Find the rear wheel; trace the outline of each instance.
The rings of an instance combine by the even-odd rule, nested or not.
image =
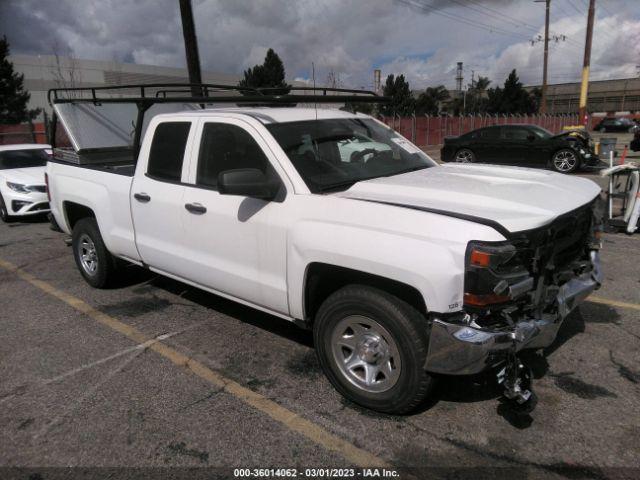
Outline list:
[[[470,149],[464,148],[457,151],[454,156],[454,161],[461,163],[472,163],[477,161],[476,157],[474,153]]]
[[[76,223],[73,229],[72,236],[72,244],[75,262],[80,272],[87,283],[96,288],[104,288],[112,281],[115,275],[115,260],[106,247],[101,236],[96,220],[93,218],[83,218]]]
[[[353,285],[342,288],[328,297],[321,306],[314,322],[314,343],[321,366],[334,387],[344,396],[355,403],[377,411],[394,414],[403,414],[412,411],[426,398],[432,387],[433,379],[424,369],[428,344],[427,326],[422,314],[398,298],[371,287]]]
[[[577,170],[579,166],[579,161],[577,153],[571,149],[561,149],[554,153],[551,164],[554,169],[558,172],[563,173],[571,173]]]
[[[8,214],[8,209],[3,198],[1,194],[0,195],[0,218],[3,222],[8,223],[14,218]]]

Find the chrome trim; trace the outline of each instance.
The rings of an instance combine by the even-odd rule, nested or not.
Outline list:
[[[591,251],[590,256],[592,269],[564,284],[558,291],[556,298],[558,305],[558,313],[554,315],[544,315],[540,318],[524,319],[517,322],[511,330],[494,331],[460,323],[448,322],[438,318],[433,318],[425,369],[432,372],[457,375],[476,374],[494,365],[504,358],[505,351],[510,350],[517,352],[523,349],[543,348],[552,344],[564,319],[570,312],[592,292],[601,286],[602,274],[598,251]]]

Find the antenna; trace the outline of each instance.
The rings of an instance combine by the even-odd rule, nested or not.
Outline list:
[[[315,74],[315,66],[313,61],[312,64],[312,74],[313,84],[314,92],[316,87]],[[317,122],[317,103],[314,102],[315,114],[316,120]]]

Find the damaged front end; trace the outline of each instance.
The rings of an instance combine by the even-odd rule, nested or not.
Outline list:
[[[555,339],[564,318],[592,292],[600,287],[602,276],[599,257],[602,210],[600,199],[560,217],[548,226],[516,234],[510,240],[503,242],[469,242],[466,256],[464,310],[453,314],[432,314],[429,349],[425,367],[428,371],[447,374],[473,374],[503,364],[498,380],[505,386],[505,396],[521,404],[531,401],[530,375],[516,354],[525,349],[539,349],[549,346]]]

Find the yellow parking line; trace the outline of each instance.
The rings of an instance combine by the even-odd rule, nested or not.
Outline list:
[[[618,301],[604,298],[595,296],[588,296],[587,301],[606,305],[610,306],[623,308],[636,310],[640,310],[640,304],[631,303]]]
[[[331,433],[322,427],[283,407],[262,395],[251,390],[209,368],[200,362],[158,341],[148,347],[176,365],[185,368],[202,379],[222,389],[247,404],[267,415],[290,430],[298,433],[328,450],[339,454],[355,466],[368,467],[389,467],[388,463],[376,456]],[[80,299],[58,289],[46,281],[40,280],[33,275],[0,258],[0,267],[12,272],[25,281],[81,312],[103,325],[122,334],[138,343],[148,342],[150,338],[140,331],[92,307]]]

